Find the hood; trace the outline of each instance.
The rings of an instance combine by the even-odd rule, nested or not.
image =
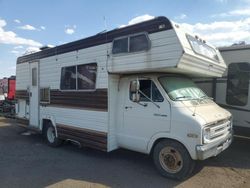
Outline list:
[[[194,114],[200,116],[201,118],[205,120],[206,124],[214,122],[220,120],[228,118],[231,116],[231,113],[217,105],[217,104],[213,102],[209,102],[211,103],[204,104],[190,105],[185,104],[185,106],[191,110]],[[186,101],[182,103],[187,103],[187,101]]]

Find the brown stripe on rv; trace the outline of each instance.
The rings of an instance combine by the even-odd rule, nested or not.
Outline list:
[[[18,99],[22,99],[28,101],[29,100],[29,96],[27,90],[16,90],[15,98]]]
[[[74,91],[69,91],[51,90],[50,93],[50,105],[57,106],[59,106],[71,108],[86,108],[94,110],[98,110],[107,111],[108,107],[108,102],[107,89],[98,89],[95,91],[88,92]]]
[[[103,132],[90,130],[86,129],[69,126],[60,124],[57,124],[57,133],[59,138],[64,139],[71,139],[75,141],[78,141],[81,145],[92,148],[104,151],[107,151],[107,133]]]

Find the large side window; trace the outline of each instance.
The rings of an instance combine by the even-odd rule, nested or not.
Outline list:
[[[91,63],[93,64],[89,64],[79,65],[77,67],[77,79],[78,85],[77,83],[78,89],[79,90],[91,90],[95,89],[96,79],[97,68],[97,64],[95,63]]]
[[[148,99],[150,99],[155,102],[162,102],[164,100],[161,94],[155,84],[152,80],[142,80],[138,81],[140,82],[140,101],[145,102],[149,102],[150,100]],[[130,98],[132,101],[132,92],[130,92]]]
[[[250,64],[248,63],[231,63],[228,67],[228,72],[227,89],[226,100],[227,104],[240,106],[244,106],[247,104],[248,100],[249,83],[250,75]]]
[[[123,53],[127,53],[128,51],[128,37],[125,38],[117,39],[114,40],[113,45],[112,53],[115,54]]]
[[[139,34],[141,35],[132,36],[130,37],[129,50],[131,52],[136,52],[146,50],[150,49],[149,48],[149,43],[147,38],[145,34]]]
[[[61,90],[76,90],[76,66],[72,66],[68,67],[63,67],[61,71]]]
[[[91,90],[95,89],[96,84],[97,64],[95,63],[89,63],[91,64],[86,64],[78,65],[67,67],[63,67],[61,71],[61,82],[60,86],[61,90]]]
[[[150,47],[150,42],[146,34],[144,33],[142,34],[132,35],[127,37],[115,39],[113,42],[113,46],[112,51],[113,54],[126,53],[143,51],[148,50]]]

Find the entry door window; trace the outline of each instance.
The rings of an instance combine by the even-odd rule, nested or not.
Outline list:
[[[226,100],[227,104],[239,106],[243,106],[247,105],[248,101],[249,88],[250,70],[250,64],[248,63],[231,63],[228,67],[228,74],[227,87],[227,91]]]
[[[37,68],[32,68],[32,86],[37,86]]]

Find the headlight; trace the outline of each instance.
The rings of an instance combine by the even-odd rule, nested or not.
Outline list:
[[[209,143],[211,132],[210,127],[205,127],[203,130],[203,143]]]

